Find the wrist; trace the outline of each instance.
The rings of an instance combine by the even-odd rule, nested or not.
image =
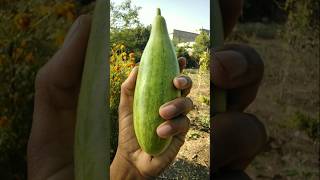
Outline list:
[[[113,161],[110,167],[110,179],[113,180],[129,180],[133,179],[142,180],[146,179],[141,175],[139,171],[132,163],[128,158],[124,157],[121,153],[117,152]]]

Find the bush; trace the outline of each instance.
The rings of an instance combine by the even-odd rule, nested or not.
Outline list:
[[[118,108],[120,100],[121,85],[128,76],[130,72],[135,65],[135,60],[134,53],[127,54],[126,51],[126,47],[122,44],[113,44],[111,51],[110,64],[110,103],[111,125],[111,144],[110,155],[111,159],[111,163],[113,159],[116,152],[117,147],[118,143]]]
[[[207,52],[203,52],[200,56],[200,73],[208,73],[209,71],[210,60],[209,53]]]
[[[295,126],[296,127],[301,130],[306,132],[308,136],[315,140],[320,140],[320,124],[319,119],[313,118],[306,115],[300,112],[296,112],[293,117],[293,122]]]
[[[210,38],[208,34],[204,31],[201,31],[199,35],[196,38],[192,48],[193,48],[193,56],[197,59],[199,60],[202,53],[206,51],[208,51],[208,49],[210,45]]]
[[[126,46],[127,53],[131,52],[135,52],[135,54],[136,62],[140,61],[141,56],[144,49],[150,36],[151,26],[143,27],[145,26],[138,26],[138,27],[127,29],[116,30],[116,29],[111,31],[110,36],[110,43],[113,44],[119,44],[117,43],[125,44]]]
[[[36,73],[41,66],[51,57],[62,43],[67,31],[67,30],[76,17],[76,6],[72,1],[62,2],[31,0],[27,2],[23,1],[7,1],[0,3],[0,20],[1,18],[0,28],[0,89],[0,179],[27,179],[26,174],[26,149],[29,136],[32,119],[34,100],[34,81]]]

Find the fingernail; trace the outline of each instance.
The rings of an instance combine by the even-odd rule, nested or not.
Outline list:
[[[176,106],[172,105],[168,105],[164,107],[163,107],[161,111],[167,116],[172,117],[176,115],[177,111],[177,110]]]
[[[78,17],[77,19],[73,24],[69,30],[66,36],[65,37],[64,42],[62,48],[66,47],[71,41],[74,36],[78,30],[80,25],[80,20]]]
[[[217,59],[220,63],[222,67],[226,70],[228,75],[231,78],[229,79],[233,79],[242,75],[247,71],[247,62],[244,56],[239,53],[235,51],[230,50],[228,51],[224,51],[216,53]]]
[[[188,82],[186,78],[182,77],[178,77],[177,79],[179,84],[181,87],[185,87],[186,86]]]
[[[162,137],[166,137],[172,135],[169,133],[171,133],[173,128],[169,125],[166,124],[161,126],[157,129],[157,134]]]

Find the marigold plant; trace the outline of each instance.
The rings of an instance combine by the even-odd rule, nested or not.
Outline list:
[[[113,44],[111,49],[110,66],[110,99],[111,121],[111,131],[112,129],[111,136],[111,160],[113,157],[117,147],[118,133],[118,108],[120,100],[120,97],[121,85],[125,80],[128,76],[130,72],[135,65],[135,62],[134,53],[127,54],[125,45],[121,44]]]
[[[69,0],[60,1],[38,0],[19,1],[13,0],[6,0],[0,3],[0,80],[0,161],[0,179],[27,179],[26,168],[26,149],[29,136],[32,119],[34,102],[34,82],[35,76],[39,68],[50,59],[62,44],[65,36],[67,32],[77,15],[80,10],[77,10],[76,2]]]

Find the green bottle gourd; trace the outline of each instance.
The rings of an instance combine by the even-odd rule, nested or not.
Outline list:
[[[109,67],[107,63],[107,59],[109,56],[108,46],[109,38],[108,34],[109,4],[108,0],[97,0],[96,3],[91,25],[90,35],[87,47],[85,60],[82,77],[77,109],[77,116],[75,132],[74,153],[74,180],[103,180],[108,179],[109,175],[108,167],[110,158],[108,153],[110,139],[108,137],[110,130],[108,113],[109,115],[108,103],[105,99],[109,99],[108,88],[109,90]]]
[[[168,34],[165,20],[161,15],[160,8],[157,9],[157,14],[153,22],[150,36],[141,58],[136,83],[133,108],[134,126],[135,133],[139,144],[143,151],[144,151],[151,155],[156,156],[162,153],[168,146],[171,143],[172,137],[165,139],[159,137],[156,132],[158,126],[165,121],[165,120],[160,117],[159,113],[159,109],[161,105],[178,97],[181,96],[181,91],[175,88],[173,84],[173,80],[179,73],[179,66],[174,48]]]

